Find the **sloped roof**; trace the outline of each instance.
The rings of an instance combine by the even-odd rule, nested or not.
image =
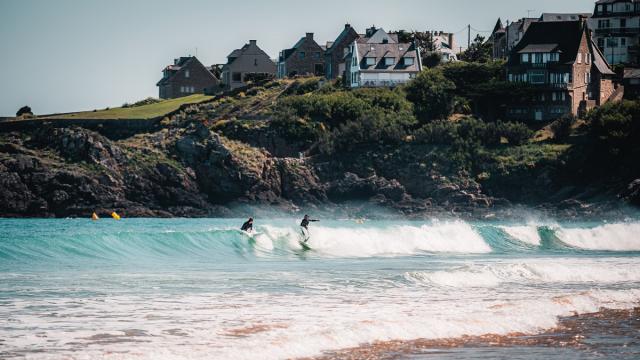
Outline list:
[[[557,52],[555,51],[561,52],[561,51],[558,44],[529,44],[517,52],[520,53],[540,53]]]
[[[156,86],[166,85],[180,70],[190,63],[194,61],[202,66],[206,69],[211,76],[217,80],[216,76],[212,73],[211,68],[203,65],[194,55],[190,57],[182,57],[173,65],[169,65],[163,69],[163,72],[166,71],[168,72],[168,76],[164,77],[157,82]]]
[[[335,41],[331,43],[331,45],[326,51],[327,55],[332,53],[334,49],[336,44],[340,44],[343,39],[347,37],[347,35],[351,33],[357,37],[360,36],[351,26],[347,24],[343,30],[338,36]]]
[[[416,49],[413,44],[405,43],[394,43],[374,44],[355,42],[360,55],[360,69],[364,72],[370,71],[409,72],[418,72],[419,68]],[[376,57],[376,65],[368,66],[362,60],[366,57]],[[405,66],[402,60],[405,57],[412,57],[414,60],[412,65]],[[391,66],[384,65],[384,58],[395,58],[395,64]]]
[[[521,53],[525,49],[541,49],[545,48],[549,49],[553,44],[553,52],[560,52],[559,62],[567,64],[574,62],[577,56],[577,53],[584,30],[582,22],[578,21],[567,21],[563,22],[533,22],[525,33],[521,41],[515,47],[509,60],[509,65],[520,64],[520,56],[514,55]]]

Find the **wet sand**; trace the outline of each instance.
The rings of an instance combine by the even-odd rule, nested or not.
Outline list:
[[[553,358],[562,359],[589,359],[593,358],[606,359],[640,359],[640,307],[633,310],[612,310],[604,309],[597,313],[585,314],[561,318],[558,327],[536,335],[515,333],[506,335],[497,335],[467,336],[449,339],[376,342],[358,347],[329,352],[321,356],[309,359],[319,360],[402,359],[487,359],[494,358],[527,359]]]

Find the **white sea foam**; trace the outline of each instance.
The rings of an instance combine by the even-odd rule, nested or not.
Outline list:
[[[460,221],[454,222],[445,222],[419,226],[399,225],[381,228],[371,227],[331,227],[313,226],[310,231],[311,235],[309,245],[320,254],[339,257],[359,257],[405,255],[411,255],[419,253],[431,252],[470,253],[491,253],[491,248],[477,232],[467,223]],[[292,248],[299,247],[298,243],[300,236],[297,229],[266,226],[262,227],[266,234],[275,241],[279,239],[285,239]]]
[[[626,263],[620,260],[614,263],[602,260],[586,260],[554,259],[552,260],[532,260],[525,262],[503,262],[477,265],[477,264],[463,266],[446,270],[432,271],[406,272],[405,278],[410,281],[425,285],[429,285],[453,287],[493,287],[505,283],[512,283],[522,285],[533,285],[549,283],[585,283],[612,284],[630,282],[640,282],[640,271],[635,271],[636,261]]]
[[[556,235],[561,241],[570,246],[577,248],[589,250],[629,251],[640,251],[640,223],[619,223],[615,224],[608,224],[592,228],[557,228]]]
[[[539,246],[541,242],[540,236],[538,232],[538,227],[535,225],[530,225],[526,226],[502,226],[500,227],[506,234],[515,239],[529,245]]]

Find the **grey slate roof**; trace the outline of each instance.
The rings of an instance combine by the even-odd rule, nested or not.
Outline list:
[[[418,56],[417,52],[413,44],[406,43],[394,44],[372,44],[356,41],[357,49],[361,59],[360,66],[361,72],[373,71],[378,72],[382,71],[403,72],[415,72],[419,71],[417,55]],[[365,59],[367,57],[376,57],[376,65],[367,66]],[[412,65],[404,65],[403,57],[410,57],[414,59]],[[384,59],[388,57],[394,58],[394,65],[386,66]]]

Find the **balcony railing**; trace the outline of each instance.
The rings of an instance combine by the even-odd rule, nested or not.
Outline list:
[[[370,80],[362,81],[361,84],[362,87],[393,87],[404,84],[410,80],[408,79],[406,80]]]
[[[595,30],[597,36],[598,35],[618,34],[622,35],[627,34],[640,34],[640,27],[612,27],[608,28],[600,28]]]
[[[640,11],[632,9],[631,10],[615,11],[596,11],[593,15],[593,17],[597,18],[598,17],[604,17],[625,16],[631,16],[635,15],[640,14]]]

